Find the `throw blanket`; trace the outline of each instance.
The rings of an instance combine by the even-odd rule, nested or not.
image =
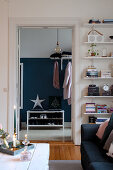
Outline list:
[[[57,89],[60,89],[59,80],[59,66],[57,61],[55,61],[54,66],[53,80],[53,87]]]

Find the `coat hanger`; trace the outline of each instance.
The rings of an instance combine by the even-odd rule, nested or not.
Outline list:
[[[91,33],[97,32],[96,33],[101,35],[102,36],[104,35],[98,31],[94,29],[94,25],[93,24],[91,31],[89,31],[88,35]]]

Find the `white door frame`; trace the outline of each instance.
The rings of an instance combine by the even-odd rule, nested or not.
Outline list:
[[[72,27],[72,108],[71,112],[72,132],[72,139],[74,143],[74,144],[79,145],[80,143],[80,129],[81,123],[80,104],[80,59],[79,55],[80,41],[79,43],[80,37],[80,18],[54,18],[50,17],[52,18],[9,18],[9,97],[8,99],[9,103],[8,108],[8,131],[11,135],[12,134],[14,127],[14,113],[13,109],[14,103],[17,107],[18,105],[18,74],[17,72],[18,64],[17,52],[18,54],[17,45],[17,28],[20,26],[33,26],[41,27],[39,26],[62,27],[68,27],[66,26]],[[19,123],[19,114],[17,117]]]

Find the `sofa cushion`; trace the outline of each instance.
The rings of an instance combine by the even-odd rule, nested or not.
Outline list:
[[[105,130],[101,141],[101,146],[103,147],[109,135],[113,129],[113,112],[112,114],[109,121],[108,125]]]
[[[105,143],[104,148],[105,150],[109,151],[110,146],[113,140],[113,129],[110,134]]]
[[[104,162],[95,162],[91,163],[88,169],[89,170],[113,170],[113,164],[112,163]]]
[[[96,136],[100,139],[102,139],[105,129],[108,125],[109,119],[107,120],[100,125],[96,134]]]

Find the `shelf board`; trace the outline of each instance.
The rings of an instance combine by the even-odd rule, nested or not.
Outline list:
[[[32,119],[34,118],[29,118],[29,120],[63,120],[63,118],[38,118]]]
[[[84,42],[84,44],[113,44],[113,42],[98,42],[94,43],[90,42]]]
[[[113,77],[103,78],[105,77],[90,77],[92,78],[88,77],[84,77],[85,80],[98,80],[109,79],[113,79]]]
[[[82,57],[85,59],[113,59],[113,57]]]
[[[36,111],[32,110],[33,111],[28,110],[27,112],[31,114],[34,113],[38,114],[39,113],[44,113],[48,114],[55,113],[63,113],[65,111],[63,110],[56,111],[58,110],[55,111],[53,110],[54,111],[50,110],[45,110],[41,111],[37,110]]]
[[[113,98],[113,96],[82,96],[85,98]]]
[[[110,115],[112,113],[83,113],[86,115]]]
[[[63,125],[28,125],[28,127],[63,127]]]
[[[92,27],[93,26],[103,28],[112,28],[113,27],[113,23],[107,23],[109,24],[105,23],[93,24],[85,23],[84,26],[87,27]]]

